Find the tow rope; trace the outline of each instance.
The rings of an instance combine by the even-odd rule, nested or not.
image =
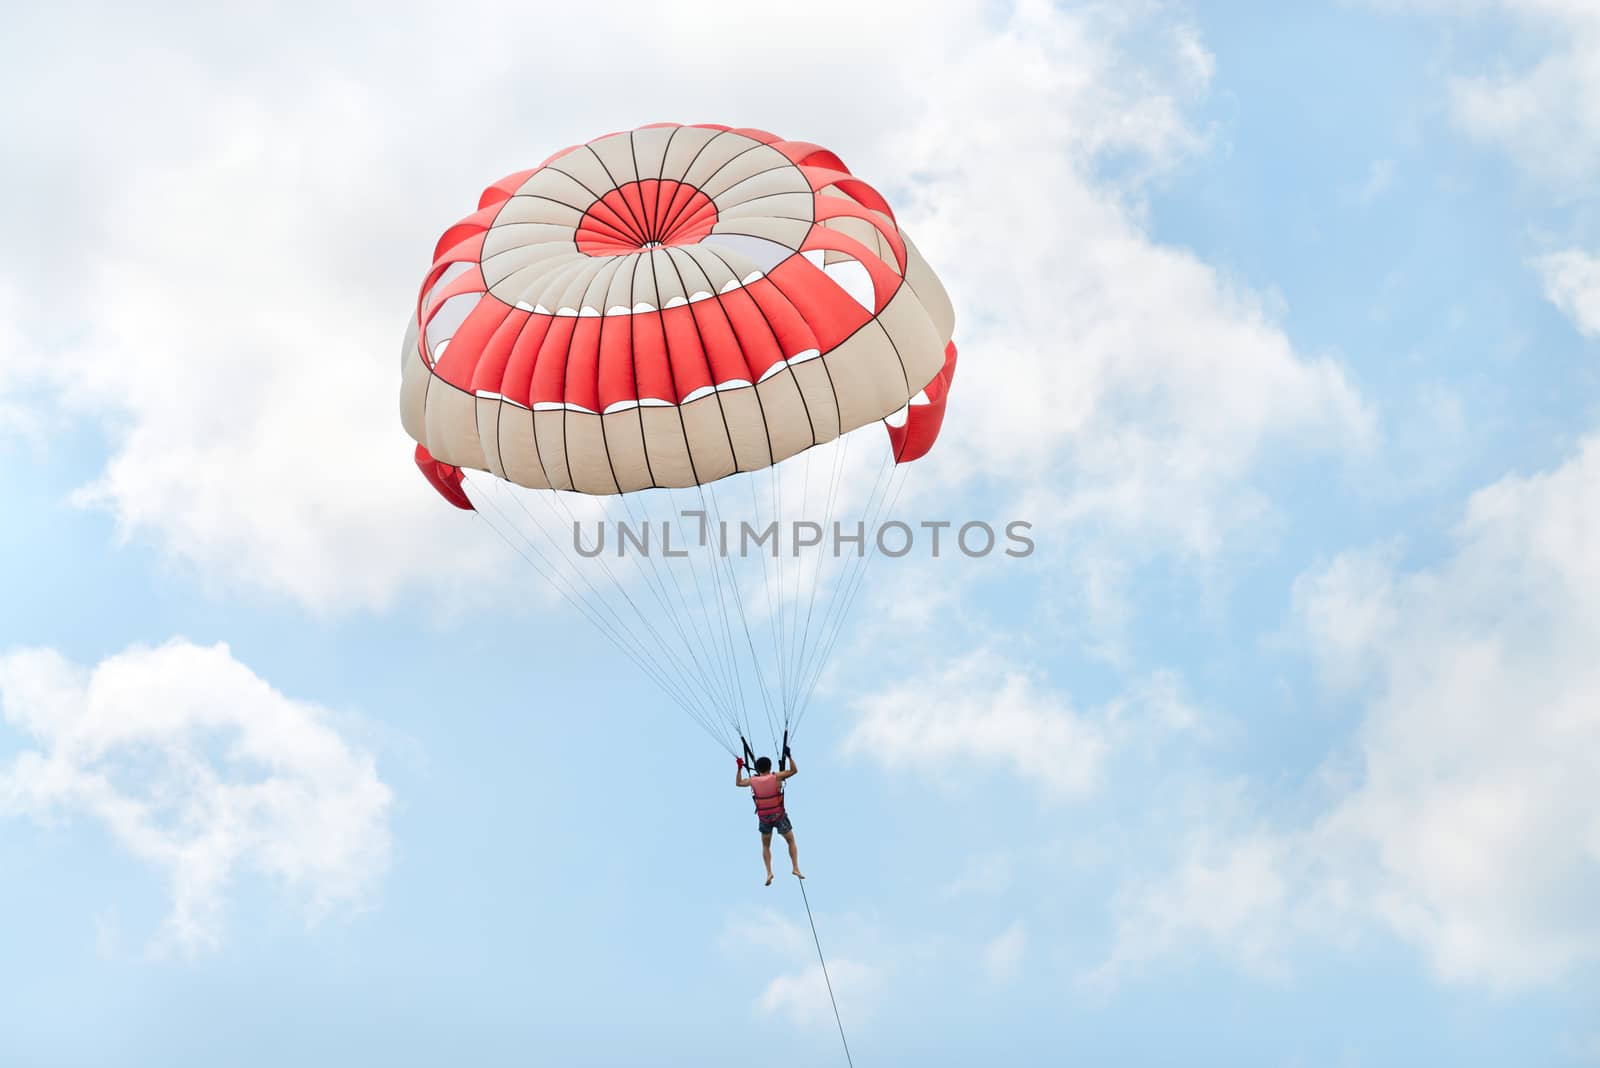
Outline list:
[[[848,1065],[853,1068],[853,1062],[839,1012],[820,943],[806,893],[804,880],[800,878],[799,882],[803,900],[819,958],[820,963],[829,995]]]

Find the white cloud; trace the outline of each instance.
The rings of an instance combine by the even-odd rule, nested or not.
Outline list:
[[[1048,800],[1059,801],[1091,794],[1100,784],[1108,760],[1116,749],[1138,738],[1162,737],[1199,728],[1198,713],[1183,701],[1172,678],[1160,674],[1132,688],[1126,696],[1088,711],[1075,710],[1066,696],[991,650],[980,650],[919,676],[914,674],[897,687],[865,696],[854,703],[860,715],[842,745],[847,754],[863,755],[898,768],[914,767],[948,785],[949,772],[959,767],[999,768],[1034,786]]]
[[[834,1023],[833,1003],[836,999],[849,1006],[853,1020],[866,1018],[881,986],[881,976],[874,968],[847,958],[829,960],[826,976],[820,963],[809,964],[797,971],[778,975],[769,982],[758,999],[758,1007],[763,1014],[780,1016],[798,1030],[830,1026]],[[833,996],[830,1000],[828,984],[831,980]]]
[[[171,884],[172,904],[161,940],[192,951],[220,946],[229,884],[251,871],[274,879],[305,903],[311,917],[363,902],[388,865],[391,792],[378,776],[371,756],[353,747],[328,725],[324,709],[284,696],[232,657],[226,645],[201,647],[178,639],[156,648],[134,647],[85,671],[47,648],[0,655],[0,708],[7,723],[31,744],[0,770],[0,812],[47,822],[82,817],[101,823],[119,847],[162,872]]]
[[[1323,680],[1339,688],[1350,688],[1371,677],[1372,670],[1385,653],[1381,641],[1396,625],[1395,593],[1393,587],[1393,552],[1385,550],[1342,554],[1324,569],[1300,576],[1293,585],[1294,601],[1311,640],[1310,644]]]
[[[1027,936],[1023,923],[1019,920],[986,944],[981,954],[981,963],[985,974],[993,983],[1006,983],[1015,979],[1020,972],[1027,945]]]
[[[962,761],[1000,767],[1035,785],[1047,796],[1058,799],[1087,793],[1096,786],[1110,743],[1107,726],[1074,711],[1062,698],[987,652],[980,652],[948,665],[940,674],[911,679],[898,688],[864,698],[857,704],[862,714],[843,744],[846,753],[863,754],[899,767],[913,767],[931,774]]]
[[[1350,683],[1364,673],[1371,690],[1352,751],[1330,762],[1317,788],[1330,794],[1318,815],[1287,831],[1248,813],[1199,818],[1176,871],[1124,893],[1115,963],[1154,956],[1198,936],[1262,961],[1297,930],[1376,925],[1419,947],[1438,976],[1498,988],[1551,983],[1600,958],[1600,915],[1592,906],[1600,887],[1600,755],[1600,629],[1600,436],[1595,436],[1564,465],[1545,474],[1505,478],[1471,497],[1453,554],[1433,568],[1399,573],[1376,556],[1346,557],[1299,583],[1299,603],[1312,649]]]
[[[1045,4],[1022,4],[998,28],[945,59],[943,76],[929,87],[929,112],[903,138],[902,156],[922,180],[907,192],[918,238],[956,297],[966,355],[951,404],[950,439],[936,456],[940,471],[981,471],[985,478],[1022,486],[1029,517],[1041,523],[1073,524],[1075,540],[1093,539],[1119,561],[1153,549],[1207,555],[1258,519],[1267,506],[1248,486],[1252,467],[1271,445],[1346,450],[1367,441],[1371,418],[1340,368],[1330,361],[1302,359],[1253,294],[1187,251],[1157,244],[1148,235],[1139,197],[1146,176],[1164,173],[1204,145],[1183,114],[1205,91],[1211,63],[1189,27],[1149,24],[1128,11],[1096,6],[1070,13]],[[1107,178],[1107,166],[1134,177]]]
[[[1532,61],[1519,66],[1502,66],[1493,73],[1458,74],[1449,84],[1452,119],[1468,136],[1504,149],[1517,167],[1539,178],[1567,186],[1580,195],[1591,189],[1600,168],[1600,25],[1600,9],[1588,0],[1372,0],[1374,6],[1398,10],[1412,10],[1456,18],[1472,18],[1488,13],[1502,14],[1536,36],[1543,47]]]
[[[1290,837],[1227,825],[1216,829],[1208,824],[1218,816],[1208,812],[1181,843],[1175,868],[1152,879],[1131,881],[1119,890],[1114,901],[1114,945],[1108,958],[1080,978],[1086,986],[1106,988],[1151,961],[1198,944],[1257,975],[1276,976],[1284,971],[1284,943],[1307,907],[1296,898],[1303,886],[1295,884],[1291,870],[1299,859]]]
[[[1546,298],[1570,318],[1581,333],[1589,337],[1600,337],[1600,258],[1578,249],[1571,249],[1543,255],[1532,263],[1543,280]]]
[[[1550,25],[1563,41],[1527,69],[1511,73],[1460,77],[1451,85],[1454,117],[1467,134],[1501,146],[1514,155],[1518,165],[1538,176],[1564,183],[1584,183],[1600,172],[1600,64],[1595,46],[1600,43],[1600,13],[1592,6],[1506,2],[1506,9]]]
[[[780,1017],[799,1030],[832,1025],[834,1018],[828,985],[831,980],[834,999],[848,1006],[852,1022],[864,1021],[872,1016],[886,978],[886,970],[855,953],[835,951],[828,956],[826,976],[816,957],[816,949],[809,929],[770,908],[736,914],[725,925],[718,940],[726,951],[757,952],[777,972],[764,986],[754,1006],[763,1015]],[[863,941],[866,935],[848,928],[843,941],[846,946]]]

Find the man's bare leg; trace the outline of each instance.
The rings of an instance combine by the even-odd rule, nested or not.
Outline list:
[[[788,849],[792,865],[792,871],[795,876],[802,879],[806,878],[799,869],[797,847],[793,831],[783,834],[788,845]],[[770,877],[770,851],[768,857],[768,868]]]
[[[762,848],[763,860],[766,870],[766,881],[765,885],[770,885],[774,877],[771,864],[771,832],[762,835]]]

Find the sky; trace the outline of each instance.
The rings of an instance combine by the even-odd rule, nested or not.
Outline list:
[[[434,242],[489,182],[605,132],[663,120],[752,126],[827,145],[884,193],[953,296],[961,362],[939,445],[907,475],[901,516],[1031,521],[1038,550],[1026,559],[911,556],[875,565],[797,743],[790,807],[843,1026],[856,1064],[969,1065],[1013,1057],[1058,1065],[1582,1065],[1600,1060],[1600,12],[1587,0],[1351,0],[1347,3],[851,4],[822,1],[774,12],[738,5],[207,5],[34,4],[1,41],[0,206],[0,1064],[25,1066],[367,1064],[732,1065],[760,1055],[808,1065],[844,1062],[799,890],[786,878],[765,889],[748,799],[730,789],[730,760],[472,517],[448,507],[417,473],[397,415],[400,341]]]

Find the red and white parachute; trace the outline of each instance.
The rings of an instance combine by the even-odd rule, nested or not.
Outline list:
[[[928,453],[939,433],[956,361],[951,301],[882,196],[827,149],[752,129],[658,123],[572,147],[486,188],[477,211],[444,231],[421,289],[402,352],[401,416],[424,475],[452,505],[480,511],[575,609],[587,617],[721,743],[749,736],[750,709],[764,709],[772,732],[796,729],[872,553],[839,556],[828,542],[739,558],[710,536],[685,556],[576,553],[570,524],[599,517],[642,525],[657,516],[699,515],[703,534],[719,523],[815,521],[831,531],[846,507],[875,522],[892,500],[901,466]],[[864,495],[850,490],[855,430],[882,422],[878,478]]]

